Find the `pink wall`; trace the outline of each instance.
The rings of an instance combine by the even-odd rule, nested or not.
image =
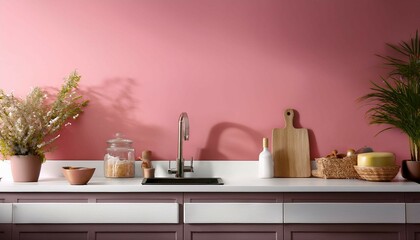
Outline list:
[[[257,159],[262,137],[271,135],[272,128],[283,127],[283,110],[290,107],[298,111],[298,125],[310,129],[311,157],[327,154],[334,149],[358,148],[367,145],[379,151],[393,151],[401,159],[409,157],[407,138],[397,130],[374,136],[383,127],[369,126],[364,114],[367,109],[355,100],[369,91],[370,80],[377,81],[385,71],[375,53],[388,54],[384,42],[395,43],[409,38],[420,25],[420,1],[414,0],[197,0],[0,0],[0,88],[18,95],[26,94],[31,86],[60,87],[63,77],[76,68],[82,76],[81,88],[92,102],[83,116],[69,128],[64,129],[56,151],[47,155],[48,159],[102,159],[106,146],[105,141],[119,131],[134,141],[137,152],[147,148],[153,150],[157,159],[174,159],[176,155],[177,119],[182,110],[189,113],[191,126],[191,140],[185,146],[185,155],[201,159]]]

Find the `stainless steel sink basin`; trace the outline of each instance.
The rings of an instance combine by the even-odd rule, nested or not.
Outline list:
[[[224,184],[221,178],[144,178],[142,182],[142,185],[222,185]]]

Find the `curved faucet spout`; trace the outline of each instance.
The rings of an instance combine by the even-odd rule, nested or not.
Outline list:
[[[189,139],[189,121],[188,114],[186,112],[182,112],[179,118],[179,136],[181,139],[182,135],[182,129],[183,131],[183,139],[186,141],[190,140]],[[181,128],[183,127],[183,129]]]
[[[170,173],[175,173],[175,177],[180,178],[184,177],[184,172],[188,171],[192,173],[193,169],[192,165],[189,167],[184,166],[183,149],[183,141],[188,141],[189,139],[189,120],[188,115],[186,112],[182,112],[179,118],[178,123],[178,150],[176,162],[177,166],[176,170],[174,171],[170,169],[167,171]]]
[[[182,112],[179,118],[178,123],[178,148],[177,161],[181,161],[182,164],[183,162],[183,140],[187,141],[188,139],[189,141],[189,120],[188,115],[186,112]]]

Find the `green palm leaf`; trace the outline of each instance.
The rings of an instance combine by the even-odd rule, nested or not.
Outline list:
[[[418,31],[416,31],[416,35],[408,41],[403,41],[397,45],[387,44],[387,46],[403,57],[399,58],[394,56],[388,56],[376,55],[385,60],[384,64],[391,67],[389,74],[386,78],[382,77],[382,84],[372,83],[371,92],[361,97],[360,100],[364,101],[372,107],[366,112],[370,119],[370,124],[382,124],[389,125],[378,133],[395,128],[399,129],[410,138],[411,159],[420,161],[420,69],[420,43],[418,35]]]

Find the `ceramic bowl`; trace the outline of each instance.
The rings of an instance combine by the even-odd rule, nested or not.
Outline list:
[[[95,168],[77,167],[69,166],[67,166],[62,168],[62,172],[65,177],[70,184],[73,185],[86,185],[89,181],[93,175],[95,171]]]
[[[358,166],[354,166],[354,167],[356,171],[362,179],[369,181],[390,181],[395,178],[399,171],[400,167],[396,165],[396,166],[375,167]]]

